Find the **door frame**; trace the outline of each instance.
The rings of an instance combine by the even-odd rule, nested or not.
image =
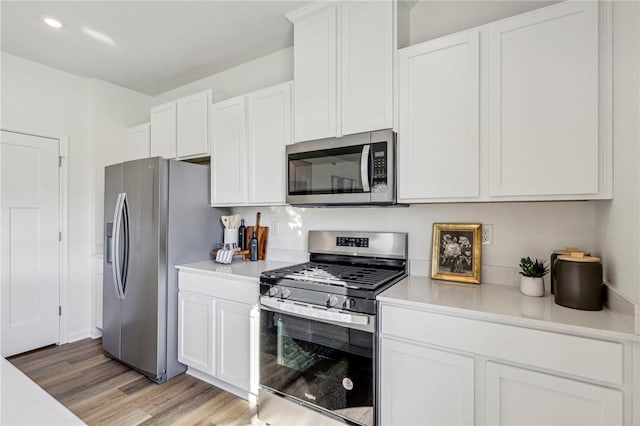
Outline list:
[[[61,240],[59,243],[59,304],[63,314],[59,316],[59,330],[58,345],[64,344],[69,342],[68,329],[68,309],[69,257],[68,202],[68,163],[69,135],[57,136],[48,135],[36,130],[12,127],[0,127],[0,130],[8,132],[44,138],[54,140],[58,142],[58,154],[60,158],[59,177],[58,185],[59,193],[59,230],[61,234]]]

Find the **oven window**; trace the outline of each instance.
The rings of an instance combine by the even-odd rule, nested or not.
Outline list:
[[[288,155],[289,189],[289,195],[331,194],[340,193],[363,193],[361,174],[361,154],[363,149],[362,145],[345,147]]]
[[[374,334],[372,333],[273,312],[261,309],[260,380],[262,386],[272,389],[348,418],[360,424],[369,425],[373,424],[373,411],[374,367],[373,356]]]

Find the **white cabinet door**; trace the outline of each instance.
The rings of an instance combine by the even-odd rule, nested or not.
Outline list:
[[[150,157],[160,156],[164,158],[176,158],[176,123],[177,119],[176,114],[176,102],[171,102],[166,104],[160,105],[152,108],[150,113],[151,119],[151,138]]]
[[[296,21],[294,27],[294,70],[295,88],[294,92],[295,102],[295,142],[336,136],[337,104],[337,87],[336,83],[337,77],[336,65],[337,57],[336,32],[337,11],[333,5]]]
[[[469,31],[402,49],[399,53],[399,134],[398,138],[399,202],[424,202],[438,200],[475,198],[479,196],[479,75],[479,35],[477,31]]]
[[[498,22],[490,28],[490,157],[489,172],[491,196],[579,195],[597,193],[599,180],[598,95],[598,2],[580,2],[562,3]]]
[[[181,291],[178,295],[178,360],[184,364],[211,375],[215,375],[214,349],[215,345],[215,332],[214,325],[216,305],[214,299]]]
[[[177,156],[182,158],[200,156],[209,154],[208,129],[208,110],[210,102],[210,90],[177,100]]]
[[[289,82],[249,94],[247,98],[248,106],[248,148],[249,204],[259,204],[270,205],[285,204],[286,174],[285,145],[291,143],[292,124],[291,105],[291,83]]]
[[[216,346],[217,378],[249,392],[251,385],[251,352],[258,349],[251,341],[250,332],[252,325],[251,306],[224,301],[217,301],[216,306],[217,311],[216,320],[216,331],[217,335]]]
[[[616,390],[558,377],[551,375],[508,366],[493,362],[486,362],[486,425],[620,425],[623,419],[622,393]]]
[[[393,100],[392,96],[393,76],[393,56],[394,48],[393,1],[370,1],[346,2],[340,5],[340,33],[341,105],[341,134],[343,135],[393,127]]]
[[[213,143],[211,157],[212,170],[211,175],[212,205],[241,205],[247,203],[246,150],[246,134],[245,97],[238,97],[214,104],[212,108]]]
[[[130,128],[127,131],[127,140],[125,161],[129,161],[138,159],[147,158],[150,156],[150,123],[146,123],[141,125]]]
[[[474,425],[474,358],[407,343],[384,337],[381,341],[381,425]]]

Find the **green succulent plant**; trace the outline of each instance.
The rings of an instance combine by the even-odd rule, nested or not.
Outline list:
[[[521,270],[520,274],[526,277],[542,277],[549,272],[549,268],[546,264],[544,260],[536,259],[531,260],[530,256],[525,258],[521,258],[519,266],[520,266]]]

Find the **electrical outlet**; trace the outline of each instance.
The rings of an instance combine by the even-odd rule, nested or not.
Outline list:
[[[481,239],[483,245],[492,245],[493,243],[493,225],[491,224],[482,224],[482,228]]]
[[[275,220],[274,219],[271,223],[270,230],[271,236],[276,237],[279,235],[279,222]]]

